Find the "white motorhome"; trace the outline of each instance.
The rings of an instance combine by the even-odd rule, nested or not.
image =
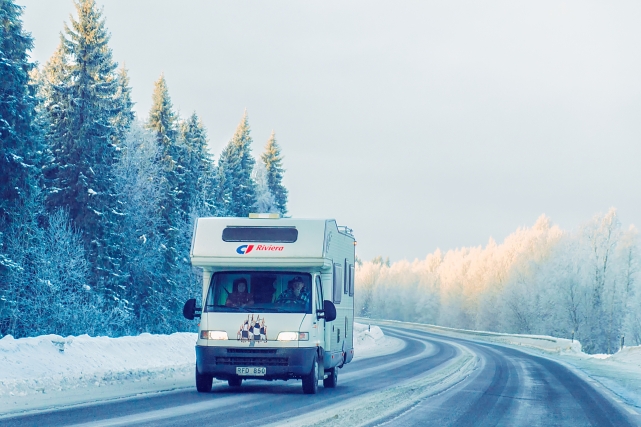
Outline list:
[[[337,385],[337,370],[353,359],[353,320],[355,240],[351,230],[337,225],[335,220],[315,219],[282,219],[273,214],[253,215],[248,218],[199,218],[195,227],[191,249],[191,264],[203,269],[203,299],[198,309],[195,298],[186,302],[183,313],[189,319],[200,317],[196,350],[196,387],[199,392],[211,392],[213,378],[227,380],[230,386],[240,386],[243,379],[288,380],[301,378],[303,391],[308,394],[316,393],[319,379],[328,389]]]

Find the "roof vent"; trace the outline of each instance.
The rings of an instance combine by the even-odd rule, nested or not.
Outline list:
[[[280,218],[280,214],[278,213],[249,213],[249,218],[256,219],[278,219]]]

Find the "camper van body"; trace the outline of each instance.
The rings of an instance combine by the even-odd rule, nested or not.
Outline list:
[[[318,380],[323,380],[326,387],[335,387],[338,368],[351,361],[353,356],[353,313],[355,241],[350,229],[337,226],[335,220],[296,219],[199,218],[195,227],[191,250],[191,264],[203,269],[202,302],[196,349],[196,383],[199,391],[210,391],[213,378],[228,380],[230,385],[240,385],[243,379],[287,380],[302,379],[305,392],[315,394]],[[301,292],[308,302],[292,301],[284,297],[293,293],[296,281],[303,281]],[[333,309],[337,317],[329,322]]]

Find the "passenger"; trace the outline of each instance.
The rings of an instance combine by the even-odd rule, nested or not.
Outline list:
[[[310,300],[310,296],[306,289],[303,279],[299,275],[288,282],[288,289],[281,293],[276,302],[277,303],[281,303],[292,302],[296,303],[307,304]]]
[[[240,278],[233,281],[233,289],[232,293],[228,295],[225,305],[232,307],[242,307],[254,304],[253,297],[247,291],[247,280],[244,278]]]

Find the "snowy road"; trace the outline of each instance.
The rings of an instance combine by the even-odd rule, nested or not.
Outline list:
[[[225,384],[217,383],[210,394],[199,394],[193,388],[129,399],[108,402],[0,420],[2,426],[62,425],[110,426],[115,425],[197,425],[214,423],[218,426],[245,425],[313,425],[332,426],[388,424],[394,426],[418,425],[461,426],[471,425],[610,426],[641,425],[641,418],[609,399],[565,367],[552,361],[504,347],[393,327],[384,327],[385,335],[401,338],[407,345],[398,353],[354,361],[339,372],[339,386],[334,390],[319,388],[319,394],[311,396],[302,394],[300,381],[278,382],[247,381],[240,388],[232,389]]]

